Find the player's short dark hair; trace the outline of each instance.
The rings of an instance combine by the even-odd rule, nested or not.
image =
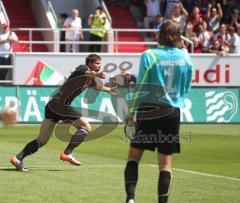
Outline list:
[[[176,47],[181,47],[181,39],[180,24],[172,20],[167,20],[162,23],[161,28],[159,31],[158,40],[159,44],[163,46]]]
[[[86,59],[86,65],[90,64],[88,63],[93,63],[98,60],[101,60],[101,57],[99,55],[95,54],[91,54],[87,56]]]

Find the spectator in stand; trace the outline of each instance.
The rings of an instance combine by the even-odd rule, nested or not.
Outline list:
[[[224,14],[221,22],[227,24],[229,24],[231,20],[231,9],[234,5],[233,0],[218,0],[218,1],[221,5],[222,11],[223,9],[223,14]]]
[[[144,25],[145,29],[150,29],[151,25],[151,23],[153,23],[156,17],[156,16],[161,14],[160,11],[160,0],[144,0],[147,12],[145,17],[144,18]]]
[[[7,65],[11,65],[12,63],[12,58],[10,52],[12,52],[12,43],[18,41],[18,38],[15,32],[10,31],[10,26],[9,22],[7,22],[1,24],[0,39],[0,52],[9,52],[7,53],[1,53],[0,56],[0,65],[2,66]],[[0,80],[4,80],[7,79],[7,75],[10,75],[11,71],[12,70],[4,69],[0,67]]]
[[[240,35],[240,23],[239,10],[237,9],[233,9],[231,13],[231,21],[230,26],[233,26],[238,34]]]
[[[79,12],[77,9],[73,9],[71,13],[71,17],[68,17],[65,21],[63,27],[67,29],[65,35],[66,41],[69,42],[79,42],[79,40],[83,40],[84,39],[82,31],[82,21],[80,17],[79,16]],[[73,43],[70,43],[66,44],[66,52],[79,52],[79,44]]]
[[[185,30],[184,36],[189,39],[192,39],[192,37],[196,37],[197,35],[193,30],[193,25],[191,21],[187,22],[187,24]]]
[[[223,15],[220,3],[219,4],[218,2],[217,7],[212,7],[212,4],[209,4],[206,17],[208,21],[211,31],[215,34],[219,31],[219,27],[220,23],[221,20]]]
[[[209,4],[213,3],[212,2],[212,0],[198,0],[198,6],[202,15],[205,15],[207,12]]]
[[[191,40],[193,41],[194,49],[194,53],[199,54],[199,53],[203,53],[202,45],[203,44],[199,43],[199,39],[197,37],[193,37]]]
[[[66,13],[60,13],[60,16],[57,22],[57,27],[61,29],[62,28],[63,28],[64,23],[67,18],[68,18],[68,14]],[[65,31],[61,30],[63,31],[60,31],[60,39],[61,43],[63,41],[65,41]],[[60,52],[64,52],[66,51],[65,48],[65,44],[60,44]]]
[[[221,43],[219,40],[216,40],[212,41],[212,42],[209,47],[209,53],[214,53],[220,56],[226,56],[227,52],[228,54],[229,49],[225,48],[225,49],[222,48]]]
[[[154,26],[153,24],[153,29],[154,29],[158,30],[157,32],[154,32],[154,39],[157,40],[158,40],[158,32],[159,30],[162,24],[163,20],[163,16],[159,15],[157,15],[155,19]]]
[[[181,2],[179,4],[175,5],[172,11],[172,13],[170,17],[171,19],[180,24],[180,29],[181,33],[184,33],[186,24],[187,16],[188,18],[188,13],[184,7],[183,6]]]
[[[100,6],[96,8],[95,14],[90,14],[89,18],[88,19],[88,25],[92,28],[90,29],[95,29],[90,32],[90,41],[95,42],[99,42],[103,41],[106,31],[106,25],[107,27],[106,20],[106,15],[102,7]],[[89,52],[101,52],[101,44],[91,44],[89,47]],[[101,30],[96,30],[96,29],[100,29]]]
[[[199,42],[202,46],[203,52],[206,53],[208,52],[209,46],[211,43],[211,42],[213,35],[210,31],[207,30],[207,26],[208,26],[206,21],[203,21],[203,23],[199,25],[199,30],[200,32],[198,36]]]
[[[186,26],[184,36],[189,39],[194,39],[192,38],[197,37],[196,33],[194,32],[193,31],[193,26],[191,22],[192,21],[188,21]],[[191,44],[189,44],[189,43],[185,41],[184,44],[186,48],[187,46],[188,51],[191,52]]]
[[[189,18],[189,22],[190,20],[193,26],[193,30],[197,35],[199,32],[199,24],[200,24],[203,22],[203,18],[201,12],[200,14],[200,10],[198,6],[196,6],[193,8],[193,12],[192,14]]]
[[[165,16],[166,18],[170,18],[175,6],[178,6],[180,2],[180,0],[166,0],[166,7]]]
[[[164,17],[160,15],[157,15],[154,22],[153,29],[155,29],[159,30],[163,22]]]
[[[214,41],[218,40],[220,42],[222,50],[225,50],[227,47],[225,43],[225,40],[228,40],[226,41],[230,40],[230,36],[227,32],[227,29],[226,24],[222,23],[220,26],[219,32],[214,35]]]
[[[240,54],[240,38],[238,34],[236,32],[234,27],[232,26],[231,25],[228,29],[228,31],[231,37],[230,40],[225,40],[225,44],[229,47],[229,53]]]

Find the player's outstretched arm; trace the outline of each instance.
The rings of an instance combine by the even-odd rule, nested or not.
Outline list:
[[[96,84],[94,88],[99,91],[103,91],[108,93],[114,96],[119,96],[120,94],[121,93],[117,90],[117,86],[111,87],[107,87],[103,85],[100,81],[96,81]]]
[[[90,76],[97,77],[101,79],[105,79],[105,73],[102,71],[97,71],[99,72],[93,71],[86,71],[85,74],[86,76]]]

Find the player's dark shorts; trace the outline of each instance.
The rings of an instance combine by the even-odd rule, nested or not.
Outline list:
[[[180,153],[179,126],[180,128],[180,109],[172,107],[165,106],[161,106],[158,110],[152,111],[156,108],[140,108],[140,112],[141,111],[149,112],[148,115],[140,113],[137,113],[136,133],[131,140],[131,147],[138,149],[149,150],[153,151],[157,148],[159,153],[167,155],[170,155],[174,153]]]
[[[73,106],[68,105],[64,105],[63,103],[52,100],[53,101],[48,102],[46,106],[45,107],[45,118],[48,119],[52,120],[52,121],[57,123],[57,122],[61,120],[62,121],[67,122],[77,120],[82,117],[82,114],[72,107]]]

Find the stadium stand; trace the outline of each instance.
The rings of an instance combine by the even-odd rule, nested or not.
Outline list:
[[[110,6],[108,8],[110,15],[111,15],[113,24],[112,25],[113,28],[126,29],[138,29],[136,21],[133,17],[129,9],[127,8],[123,8],[115,6]],[[122,42],[125,41],[131,41],[138,42],[144,41],[144,38],[141,36],[139,32],[120,32],[118,35],[118,41]],[[120,44],[122,45],[118,45],[118,52],[127,52],[131,53],[132,52],[137,53],[145,51],[148,47],[149,46],[143,45],[130,45]]]
[[[12,28],[14,29],[19,28],[36,28],[40,27],[37,24],[33,15],[31,6],[28,0],[21,0],[15,1],[3,0],[3,3],[7,12],[10,21],[11,27]],[[25,44],[15,43],[13,46],[13,51],[16,52],[28,52],[29,50],[29,44]],[[15,31],[19,39],[25,41],[29,40],[29,33],[26,31],[19,31],[17,30]],[[45,46],[41,44],[34,44],[32,50],[34,52],[46,52],[47,50],[46,46]],[[40,41],[44,40],[43,39],[40,32],[39,32],[34,31],[32,36],[32,40]]]

